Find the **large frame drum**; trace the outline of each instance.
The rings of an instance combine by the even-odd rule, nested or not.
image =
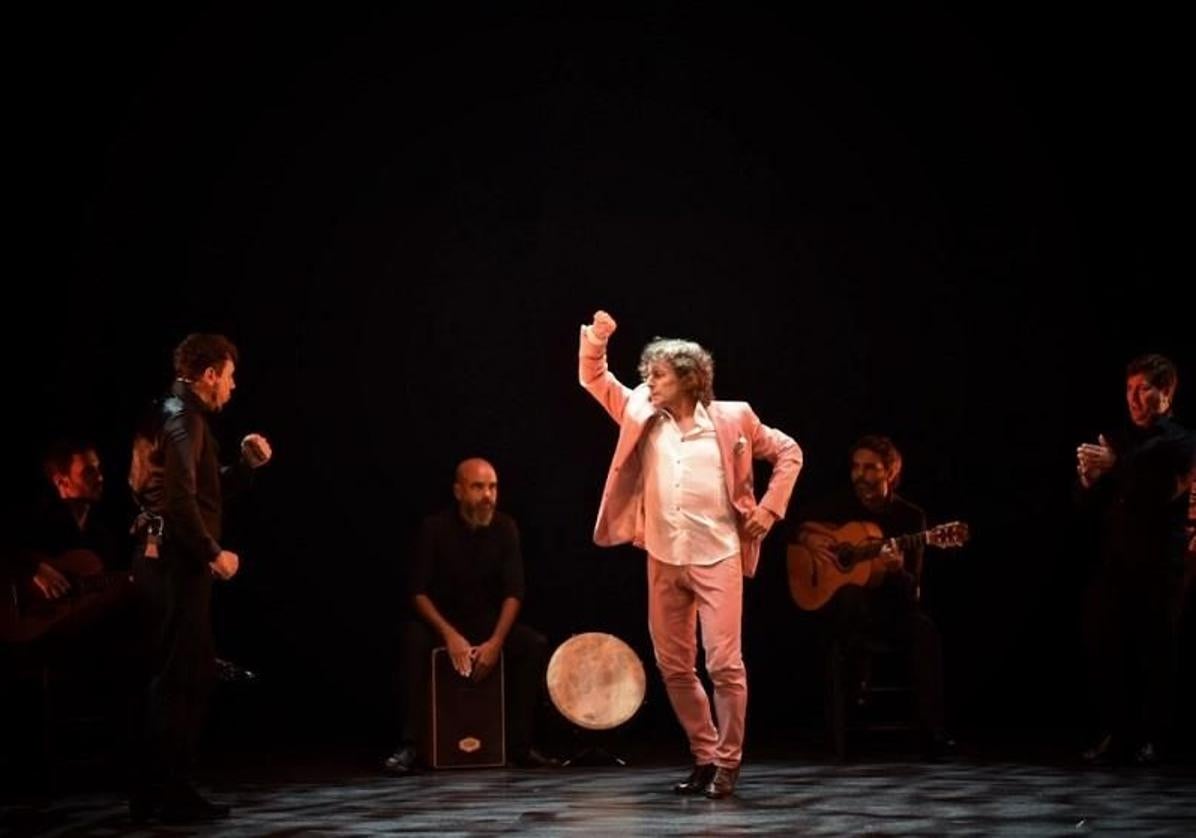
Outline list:
[[[590,730],[607,730],[621,725],[634,715],[644,699],[646,679],[643,665],[634,651],[623,641],[613,635],[599,632],[589,632],[575,635],[560,645],[553,654],[548,665],[546,678],[550,699],[563,716],[578,726]]]

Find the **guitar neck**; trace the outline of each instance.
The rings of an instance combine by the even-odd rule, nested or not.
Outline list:
[[[862,545],[841,545],[837,551],[841,561],[845,566],[874,558],[879,555],[884,546],[891,542],[901,551],[926,545],[929,531],[922,532],[871,541]]]
[[[892,539],[898,549],[902,551],[917,547],[924,547],[928,541],[929,531],[922,531],[922,532],[900,536]]]

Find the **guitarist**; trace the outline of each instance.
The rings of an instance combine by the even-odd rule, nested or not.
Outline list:
[[[936,626],[919,605],[923,554],[921,545],[903,552],[886,546],[866,586],[844,585],[823,609],[823,641],[829,646],[832,640],[879,638],[894,641],[907,652],[915,687],[925,756],[932,759],[943,755],[955,746],[945,731],[941,641]],[[871,522],[888,538],[926,530],[926,518],[923,510],[895,493],[902,474],[902,456],[892,441],[883,435],[863,436],[850,450],[850,472],[852,493],[809,505],[800,520],[794,541],[833,559],[834,530],[850,522]]]
[[[107,525],[97,507],[103,497],[104,481],[98,452],[90,442],[63,438],[52,443],[43,460],[43,472],[51,491],[16,527],[16,543],[10,553],[6,575],[13,585],[11,593],[17,617],[16,634],[7,639],[42,641],[65,644],[98,619],[102,619],[130,601],[128,585],[117,585],[116,559],[123,554],[120,541]],[[113,576],[112,590],[97,591],[94,597],[87,588],[91,576]]]
[[[0,634],[4,682],[38,673],[53,680],[56,707],[69,695],[68,707],[85,707],[88,717],[98,719],[119,739],[134,693],[141,656],[139,615],[127,573],[118,572],[121,541],[106,524],[100,504],[104,487],[100,459],[93,445],[83,440],[57,440],[46,452],[42,465],[49,491],[30,509],[24,509],[5,532],[12,540],[4,552]],[[3,717],[21,722],[11,730],[6,746],[40,760],[50,753],[39,735],[53,727],[55,742],[68,743],[77,728],[59,724],[59,711],[50,712],[46,694],[16,688],[17,680],[0,684]],[[35,708],[28,701],[34,694],[41,696]],[[25,778],[41,776],[40,771],[27,771]],[[22,758],[16,764],[31,767]]]

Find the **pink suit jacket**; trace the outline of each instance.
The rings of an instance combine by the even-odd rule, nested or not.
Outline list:
[[[758,504],[782,519],[803,461],[801,449],[791,437],[762,423],[745,401],[714,401],[706,408],[714,425],[723,462],[727,493],[736,512],[744,576],[753,577],[759,560],[761,540],[747,536],[743,526]],[[594,533],[594,542],[605,547],[629,542],[644,547],[643,473],[640,443],[645,429],[656,413],[650,402],[647,385],[628,389],[608,369],[604,347],[589,342],[583,325],[579,355],[579,381],[620,426],[617,446],[608,472]],[[767,490],[757,503],[753,480],[752,459],[768,460],[773,467]]]

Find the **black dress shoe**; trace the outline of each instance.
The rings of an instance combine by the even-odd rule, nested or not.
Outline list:
[[[418,755],[414,746],[403,746],[387,758],[384,763],[384,770],[394,775],[403,776],[415,772]]]
[[[1131,755],[1123,744],[1121,740],[1111,734],[1105,734],[1098,742],[1082,753],[1082,759],[1091,764],[1109,766],[1124,764],[1130,759]]]
[[[144,824],[158,816],[162,807],[162,803],[160,791],[156,790],[140,790],[131,794],[128,803],[131,820],[136,824]]]
[[[164,804],[160,814],[161,823],[172,825],[179,825],[205,823],[228,818],[231,813],[231,807],[225,804],[219,804],[207,800],[183,804]]]
[[[1134,755],[1134,762],[1139,765],[1144,766],[1153,766],[1159,764],[1159,758],[1158,753],[1152,742],[1147,742],[1138,748]]]
[[[256,673],[228,660],[216,658],[215,663],[217,680],[222,683],[248,683],[257,681],[258,677]]]
[[[923,742],[922,754],[925,761],[934,762],[946,760],[954,757],[957,751],[957,742],[944,732],[940,732],[929,736]]]
[[[559,768],[562,764],[560,760],[543,754],[534,748],[530,748],[521,754],[510,759],[509,763],[514,766],[522,768]]]
[[[1112,734],[1105,734],[1098,742],[1091,747],[1085,750],[1081,755],[1082,759],[1089,762],[1095,762],[1102,759],[1112,751]]]
[[[740,770],[738,766],[734,768],[717,767],[712,779],[704,791],[705,796],[710,799],[723,799],[731,796],[734,792]]]
[[[685,795],[695,795],[704,793],[714,776],[716,768],[713,764],[695,764],[688,777],[673,787],[674,793]]]
[[[183,786],[170,792],[164,796],[159,816],[164,824],[191,824],[209,822],[230,817],[231,807],[226,804],[215,803],[202,797],[195,789],[189,786]]]

